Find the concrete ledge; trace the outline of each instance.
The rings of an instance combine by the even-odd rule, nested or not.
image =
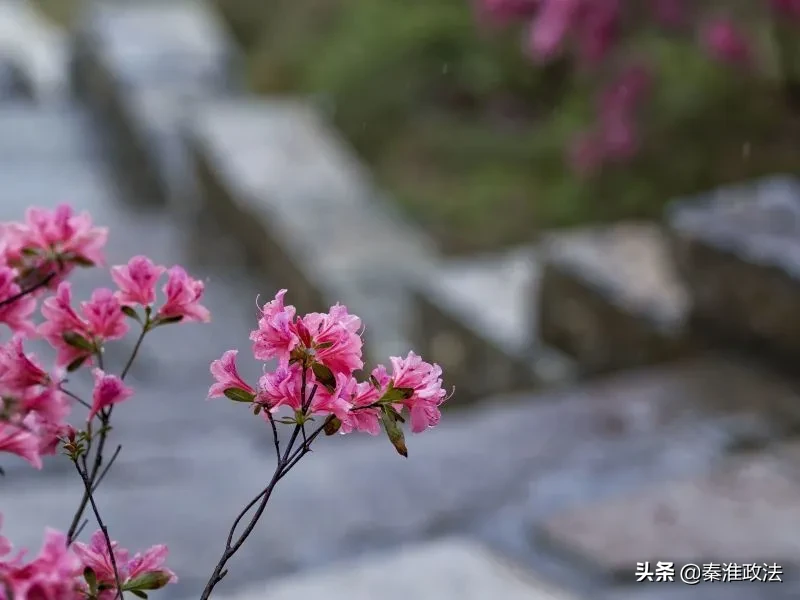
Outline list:
[[[30,97],[35,101],[41,103],[61,102],[67,98],[69,93],[68,76],[68,41],[65,33],[48,22],[26,2],[18,0],[3,0],[0,4],[0,56],[12,64]]]
[[[277,285],[290,289],[290,301],[302,311],[320,310],[340,300],[365,320],[369,357],[382,362],[390,355],[404,354],[412,347],[408,338],[410,325],[408,280],[429,266],[436,249],[428,238],[393,212],[379,198],[367,171],[334,131],[330,129],[311,104],[292,99],[265,100],[246,98],[211,102],[199,108],[189,127],[192,154],[200,190],[206,207],[240,239],[251,258]]]
[[[322,571],[307,573],[257,586],[237,594],[222,597],[227,600],[294,600],[300,598],[325,598],[329,600],[406,600],[412,598],[420,600],[486,600],[490,598],[501,598],[505,600],[570,600],[576,597],[553,586],[537,580],[470,540],[454,538],[424,544],[412,545],[388,554],[372,556],[364,560],[332,565]]]
[[[241,60],[238,50],[213,9],[203,1],[181,0],[167,4],[151,1],[126,4],[92,4],[74,40],[73,83],[76,89],[107,122],[114,136],[120,143],[121,173],[133,171],[145,174],[147,195],[163,201],[189,196],[179,188],[185,178],[185,151],[178,141],[184,117],[195,102],[239,91],[242,85]]]
[[[538,360],[541,356],[529,312],[530,295],[536,295],[536,282],[539,276],[539,261],[535,248],[526,246],[506,253],[461,259],[442,260],[416,280],[414,298],[418,321],[414,330],[414,343],[423,355],[442,365],[456,388],[459,402],[481,399],[490,394],[528,389],[545,381],[552,384],[569,377],[569,367],[563,363],[559,372],[545,370]]]
[[[602,227],[585,228],[551,235],[543,243],[543,271],[540,287],[538,327],[542,341],[574,357],[583,373],[592,374],[677,358],[692,351],[696,345],[688,331],[689,297],[673,266],[667,241],[658,225],[642,222],[631,222]]]
[[[678,201],[668,208],[667,218],[674,245],[676,262],[693,297],[692,319],[697,327],[724,342],[732,342],[768,354],[796,370],[796,359],[800,352],[800,226],[800,180],[777,176],[746,185],[724,188],[706,196]]]

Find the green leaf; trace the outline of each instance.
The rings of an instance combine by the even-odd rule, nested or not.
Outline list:
[[[93,345],[85,338],[79,334],[74,332],[67,332],[62,335],[63,340],[69,345],[76,348],[89,352],[93,352],[95,349]]]
[[[160,326],[179,322],[183,319],[183,315],[174,315],[176,316],[160,317],[153,321],[153,327],[157,327]]]
[[[83,574],[89,588],[91,596],[95,596],[97,591],[97,580],[95,572],[89,567],[85,567]]]
[[[137,312],[130,306],[122,306],[121,311],[127,316],[141,323],[141,319]]]
[[[225,396],[231,400],[238,402],[250,403],[255,399],[255,395],[242,389],[233,387],[231,388],[227,388],[224,392]]]
[[[381,387],[379,382],[375,376],[371,374],[370,373],[369,380],[371,384],[372,384],[374,388],[379,389]]]
[[[334,374],[328,367],[320,363],[316,362],[312,366],[312,370],[318,382],[325,387],[328,392],[333,393],[336,388],[336,383]]]
[[[94,267],[95,263],[87,258],[83,256],[77,255],[70,255],[68,259],[69,262],[73,263],[82,267]]]
[[[413,388],[395,388],[391,384],[381,398],[381,402],[392,403],[399,402],[411,398],[414,392]]]
[[[322,342],[324,343],[317,344],[316,347],[317,350],[322,350],[327,349],[333,346],[333,342]]]
[[[255,416],[259,415],[262,409],[262,406],[257,404],[257,405],[254,406],[253,413]]]
[[[147,600],[148,596],[145,592],[138,590],[129,590],[132,594],[138,597]]]
[[[169,574],[163,571],[152,571],[142,575],[124,585],[123,590],[135,593],[135,591],[160,589],[168,584],[171,577]]]
[[[332,417],[332,418],[326,421],[324,428],[324,433],[329,436],[334,434],[338,432],[342,424],[341,420],[336,417]]]
[[[408,454],[402,430],[395,419],[393,414],[389,411],[385,409],[381,411],[381,419],[388,437],[394,447],[400,455],[407,458]]]
[[[73,372],[79,369],[83,364],[89,357],[89,355],[84,355],[79,357],[71,362],[66,368],[68,372]]]

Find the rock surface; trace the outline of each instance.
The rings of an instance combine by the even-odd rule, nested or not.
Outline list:
[[[405,355],[410,348],[407,278],[429,266],[433,250],[431,242],[382,203],[362,165],[310,106],[299,101],[242,99],[209,103],[199,109],[191,128],[199,185],[208,207],[246,246],[254,262],[293,291],[287,299],[302,311],[319,310],[340,300],[370,324],[364,332],[372,358],[383,361],[387,355]]]
[[[538,321],[537,329],[544,343],[555,347],[575,358],[579,370],[588,374],[608,371],[680,357],[691,351],[693,344],[687,328],[690,305],[690,297],[675,271],[667,242],[658,226],[641,221],[555,233],[543,241],[543,273],[539,284]]]
[[[387,555],[379,554],[359,562],[335,564],[321,572],[293,577],[256,587],[228,597],[229,600],[293,600],[299,598],[323,597],[330,600],[373,600],[378,597],[387,600],[404,600],[411,598],[422,600],[485,600],[492,597],[498,597],[504,600],[570,600],[573,596],[548,585],[536,581],[469,540],[448,539],[420,545],[412,545]]]
[[[678,264],[694,300],[693,319],[700,328],[710,332],[720,340],[739,343],[757,350],[765,350],[793,366],[800,351],[800,323],[797,308],[800,302],[800,181],[786,177],[767,179],[748,185],[721,189],[703,198],[688,199],[674,204],[667,212]]]

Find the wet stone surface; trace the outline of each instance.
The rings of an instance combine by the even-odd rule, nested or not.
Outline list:
[[[404,354],[409,351],[406,279],[427,266],[432,250],[430,243],[400,218],[384,209],[363,166],[309,105],[293,101],[260,101],[252,99],[211,103],[199,109],[191,127],[192,152],[197,169],[200,189],[207,207],[246,244],[252,260],[276,280],[284,281],[293,292],[289,300],[303,312],[340,301],[372,323],[364,332],[371,358],[384,361],[387,354]]]
[[[594,373],[651,363],[682,356],[692,350],[693,344],[687,328],[691,300],[675,270],[667,241],[658,226],[643,222],[633,222],[555,233],[543,242],[543,266],[538,303],[538,331],[544,343],[556,347],[576,359],[580,371]]]
[[[537,342],[530,319],[530,298],[537,296],[538,262],[534,247],[524,247],[505,254],[439,261],[414,281],[414,301],[418,319],[414,335],[415,346],[425,355],[443,366],[458,391],[458,402],[483,399],[486,395],[530,388],[542,379],[552,383],[570,378],[570,364],[563,364],[560,372],[550,377],[540,369]]]
[[[694,299],[693,319],[699,327],[726,341],[733,341],[758,350],[765,350],[792,365],[800,349],[800,321],[797,309],[800,298],[800,182],[789,178],[774,178],[736,187],[724,188],[708,196],[684,200],[673,205],[667,212],[678,265]]]

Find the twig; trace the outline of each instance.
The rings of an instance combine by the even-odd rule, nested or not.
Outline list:
[[[123,592],[112,544],[107,527],[102,520],[92,492],[92,485],[86,472],[82,470],[76,460],[74,464],[84,484],[86,496],[88,496],[91,507],[99,527],[103,534],[108,549],[110,560],[114,575],[118,598],[123,599]]]
[[[104,478],[117,458],[122,448],[122,445],[118,445],[116,449],[108,463],[93,483],[92,490],[94,493],[97,489]]]
[[[0,308],[11,304],[47,285],[56,275],[56,272],[51,272],[45,277],[43,279],[27,288],[24,288],[19,292],[1,301],[0,302]]]
[[[91,405],[78,396],[72,392],[66,389],[67,388],[59,387],[60,391],[68,396],[85,407],[91,410]]]
[[[271,416],[268,415],[275,438],[278,461],[274,472],[267,486],[240,511],[229,531],[226,541],[224,550],[205,587],[201,596],[201,600],[208,600],[217,584],[227,575],[226,563],[230,560],[246,541],[256,526],[264,511],[277,483],[310,451],[310,445],[319,435],[333,416],[329,416],[322,425],[309,436],[305,436],[304,423],[296,424],[288,444],[281,456],[278,440],[277,429]],[[307,409],[310,405],[317,388],[316,384],[310,394],[306,396],[307,388],[305,368],[301,380],[301,405],[304,409],[301,418],[305,418]],[[236,530],[245,516],[258,503],[257,509],[240,535],[236,538]],[[293,448],[301,432],[305,439],[298,449],[293,452]]]

